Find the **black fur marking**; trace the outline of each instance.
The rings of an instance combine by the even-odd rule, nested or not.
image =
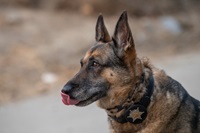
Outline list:
[[[191,124],[191,126],[193,130],[192,132],[196,132],[194,131],[197,130],[199,121],[199,114],[200,110],[199,106],[200,106],[197,100],[193,98],[192,97],[192,101],[195,109],[194,110],[193,114],[194,114]]]

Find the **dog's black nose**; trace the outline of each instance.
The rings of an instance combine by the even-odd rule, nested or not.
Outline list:
[[[78,85],[73,83],[67,83],[63,88],[61,91],[66,94],[67,94],[74,88],[78,87]]]

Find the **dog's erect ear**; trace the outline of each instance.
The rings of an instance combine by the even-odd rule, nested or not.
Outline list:
[[[124,56],[125,53],[131,53],[135,55],[136,55],[135,51],[135,47],[134,42],[130,28],[128,22],[127,12],[125,10],[121,15],[119,19],[115,28],[114,35],[113,34],[113,39],[120,55],[123,56]]]
[[[109,34],[106,28],[104,23],[103,16],[100,14],[97,21],[96,28],[96,34],[95,38],[97,42],[107,42],[111,41],[110,35]]]

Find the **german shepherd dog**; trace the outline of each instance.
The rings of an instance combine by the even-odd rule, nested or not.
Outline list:
[[[107,112],[111,133],[200,133],[200,102],[189,95],[180,83],[170,77],[162,70],[158,69],[151,64],[147,58],[138,58],[136,53],[135,46],[131,31],[128,22],[127,13],[125,10],[120,17],[116,25],[114,34],[111,38],[104,24],[103,16],[99,15],[96,26],[96,37],[95,35],[96,42],[87,52],[80,62],[81,66],[80,71],[70,80],[66,84],[61,91],[62,100],[64,104],[68,105],[85,106],[97,101],[97,105],[102,108]]]

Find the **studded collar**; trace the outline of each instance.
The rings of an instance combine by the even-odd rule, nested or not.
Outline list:
[[[108,115],[109,117],[118,122],[123,124],[129,122],[133,124],[138,124],[142,122],[146,119],[147,115],[147,108],[149,105],[151,101],[151,97],[153,93],[154,85],[154,78],[152,74],[149,78],[149,82],[147,87],[147,91],[146,92],[139,102],[131,104],[132,105],[126,106],[120,105],[116,106],[113,108],[107,109],[107,111],[110,111],[114,109],[118,111],[115,112],[121,112],[119,111],[125,110],[123,114],[122,115],[118,117],[116,116]],[[144,83],[144,73],[142,76],[142,83]],[[130,98],[129,96],[128,100]]]

